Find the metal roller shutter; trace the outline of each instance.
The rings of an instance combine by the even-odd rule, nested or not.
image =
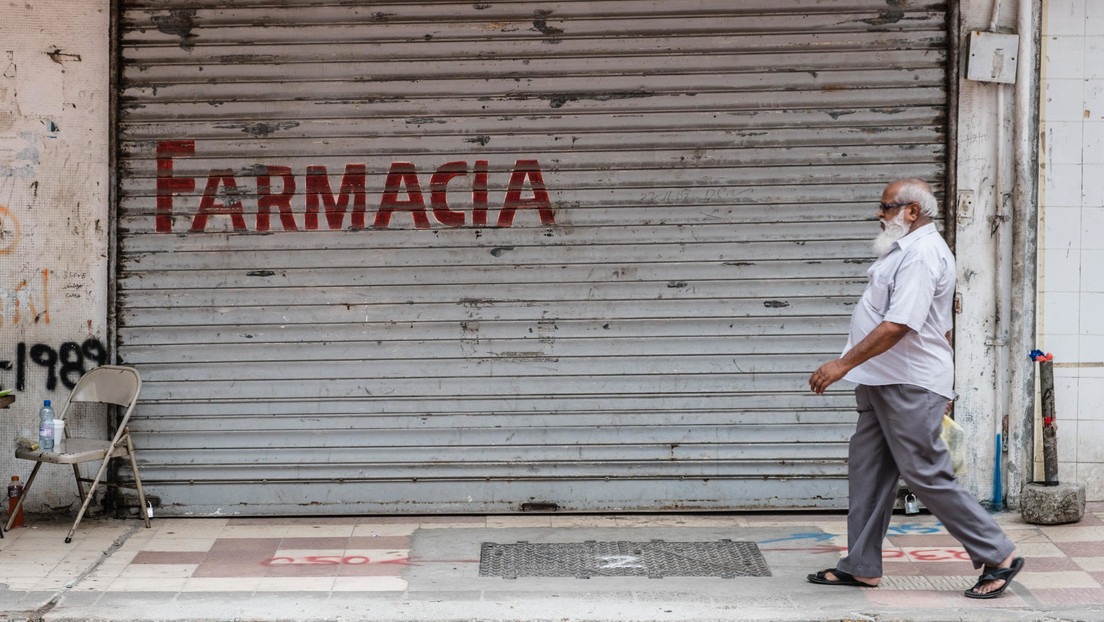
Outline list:
[[[529,507],[574,511],[844,507],[846,442],[854,419],[852,395],[845,387],[819,398],[807,392],[807,374],[838,350],[869,264],[875,202],[888,179],[915,174],[944,186],[947,112],[946,3],[920,0],[732,0],[354,3],[299,0],[154,0],[123,3],[120,30],[118,332],[120,359],[141,369],[145,387],[133,427],[148,491],[161,497],[164,514],[514,511]]]

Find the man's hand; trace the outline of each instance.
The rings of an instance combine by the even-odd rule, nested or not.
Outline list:
[[[842,358],[822,365],[810,376],[809,383],[810,388],[816,395],[822,395],[829,386],[844,377],[848,372],[864,362],[888,350],[899,342],[911,329],[906,325],[888,321],[882,321],[858,344],[844,354]]]
[[[809,385],[811,390],[818,395],[822,395],[829,386],[844,377],[848,370],[841,360],[835,360],[822,365],[809,377]]]

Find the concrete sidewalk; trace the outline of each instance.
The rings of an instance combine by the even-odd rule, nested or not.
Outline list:
[[[69,523],[34,521],[0,539],[0,620],[371,620],[375,621],[518,620],[581,621],[850,620],[1104,620],[1104,504],[1091,504],[1083,521],[1073,525],[1047,527],[1024,524],[1016,513],[996,515],[1028,563],[1002,598],[985,601],[962,597],[978,576],[962,550],[931,515],[895,516],[885,545],[886,577],[876,590],[807,584],[805,574],[833,566],[845,545],[843,513],[800,513],[576,516],[564,515],[267,518],[154,518],[149,530],[138,520],[86,519],[71,544],[63,543]],[[671,542],[747,541],[757,543],[771,576],[724,578],[679,577],[507,578],[480,575],[481,545],[487,543],[649,542],[656,539]]]

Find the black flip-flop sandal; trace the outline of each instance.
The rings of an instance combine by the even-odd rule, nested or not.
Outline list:
[[[807,575],[807,580],[812,583],[823,585],[836,585],[873,588],[878,586],[857,580],[853,575],[834,568],[819,571],[814,574]],[[831,580],[826,577],[827,573],[831,573],[836,576],[836,580]]]
[[[969,598],[980,599],[989,599],[998,597],[1008,588],[1012,580],[1024,566],[1024,560],[1021,556],[1013,559],[1011,566],[1007,568],[1002,568],[986,565],[983,569],[983,573],[973,587],[965,591],[964,595]],[[987,593],[978,593],[977,590],[985,581],[995,581],[998,580],[1003,580],[1004,584],[995,590]]]

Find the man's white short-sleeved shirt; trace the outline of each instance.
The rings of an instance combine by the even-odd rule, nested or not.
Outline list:
[[[954,395],[953,386],[954,379],[952,349],[945,336],[952,326],[952,312],[956,270],[954,256],[933,224],[928,224],[901,238],[867,270],[868,284],[852,315],[848,342],[844,352],[848,351],[884,321],[907,325],[911,329],[901,341],[887,351],[868,360],[852,370],[845,376],[846,380],[865,385],[910,384],[920,386],[950,399]]]

